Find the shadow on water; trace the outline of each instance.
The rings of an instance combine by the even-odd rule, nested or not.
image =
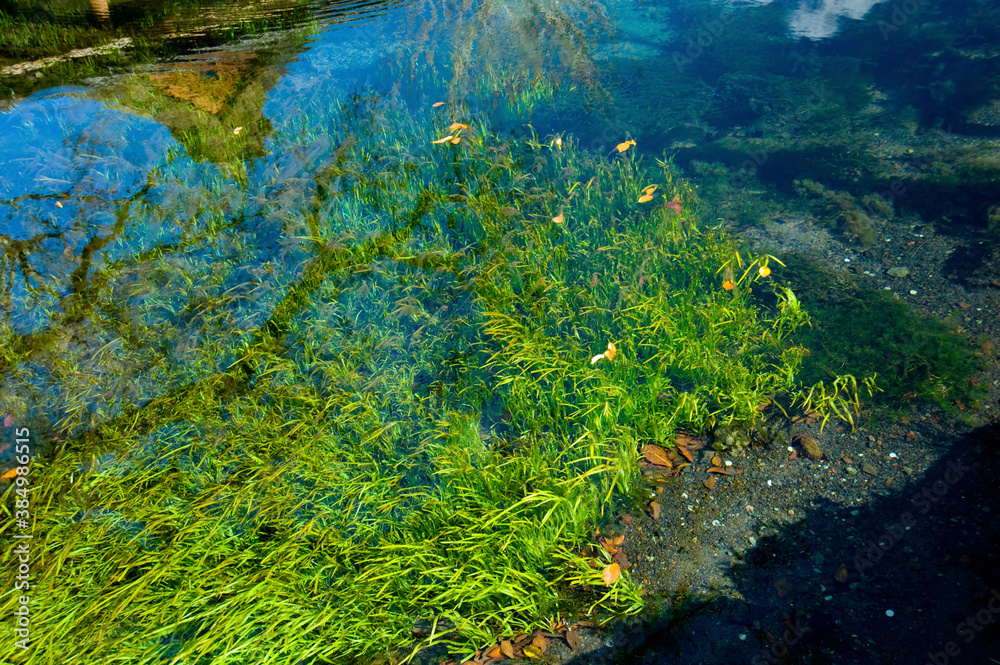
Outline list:
[[[727,570],[737,597],[704,596],[689,591],[658,618],[635,624],[614,624],[604,638],[612,645],[564,662],[573,665],[595,665],[599,663],[674,664],[853,663],[860,665],[914,665],[954,663],[987,663],[1000,656],[1000,556],[995,545],[1000,541],[1000,506],[994,484],[1000,469],[1000,426],[993,424],[954,439],[933,442],[948,451],[909,485],[855,507],[821,500],[793,525],[774,528],[743,554],[743,561]]]

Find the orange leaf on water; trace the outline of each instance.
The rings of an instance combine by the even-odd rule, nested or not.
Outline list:
[[[612,361],[616,355],[617,351],[615,344],[613,342],[609,342],[607,346],[607,350],[604,352],[604,356],[610,361]]]
[[[616,148],[619,153],[623,153],[628,150],[629,146],[635,146],[636,142],[633,140],[627,140],[627,141],[617,144]]]
[[[652,200],[653,196],[649,194],[645,194],[641,196],[640,196],[638,200],[639,203],[644,203]]]
[[[454,122],[449,126],[448,131],[454,131],[457,129],[468,129],[468,125],[458,122]]]
[[[762,277],[766,277],[770,275],[771,271],[769,267],[765,266],[761,266],[758,271],[760,276]]]
[[[602,578],[606,585],[610,586],[612,584],[620,577],[620,566],[616,563],[612,563],[602,570]]]
[[[459,137],[457,137],[451,140],[452,145],[453,144],[457,144],[461,142],[461,138]]]
[[[436,140],[431,142],[433,143],[431,144],[440,144],[444,143],[453,139],[454,137],[452,134],[441,139]]]
[[[552,221],[556,223],[563,223],[564,221],[564,216],[562,212],[560,212],[556,217],[552,218]]]
[[[17,475],[17,469],[16,467],[7,471],[0,475],[0,479],[5,480],[13,478]]]
[[[734,287],[734,283],[729,280],[725,280],[722,285],[723,289],[727,290],[728,291],[733,289]]]
[[[437,108],[442,106],[446,103],[442,101],[440,101],[433,104],[432,105],[433,108]]]
[[[658,187],[657,185],[652,185],[647,187],[643,189],[644,194],[650,195],[654,192],[655,192]]]

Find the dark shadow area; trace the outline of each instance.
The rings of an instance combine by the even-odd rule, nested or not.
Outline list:
[[[813,507],[804,519],[770,537],[762,538],[730,572],[743,599],[688,596],[654,620],[618,625],[603,637],[605,648],[565,661],[572,665],[594,665],[604,663],[718,663],[850,663],[858,665],[923,665],[927,663],[987,663],[1000,656],[1000,505],[995,480],[1000,468],[1000,425],[993,422],[951,442],[940,440],[935,445],[950,446],[949,452],[912,483],[864,506],[851,507],[826,500]]]

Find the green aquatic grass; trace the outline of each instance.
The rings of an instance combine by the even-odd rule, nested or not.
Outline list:
[[[412,114],[389,99],[360,95],[347,102],[322,102],[272,138],[288,161],[242,178],[224,167],[170,159],[100,233],[101,270],[80,273],[67,295],[54,290],[34,296],[47,307],[50,334],[25,337],[8,325],[1,329],[11,412],[45,414],[39,426],[59,437],[32,465],[34,619],[39,627],[32,662],[264,664],[410,658],[418,647],[443,642],[464,653],[580,610],[606,615],[640,612],[641,590],[626,573],[608,588],[600,577],[604,562],[583,555],[591,531],[612,502],[631,493],[638,481],[637,449],[647,441],[671,445],[674,430],[757,426],[763,405],[811,402],[827,415],[857,406],[850,378],[824,402],[796,381],[804,351],[789,336],[807,320],[797,299],[758,270],[782,270],[774,257],[746,255],[720,230],[700,227],[694,194],[665,161],[648,165],[631,151],[612,157],[583,152],[571,137],[498,137],[453,106],[451,113]],[[455,121],[466,123],[459,144],[432,145]],[[415,641],[411,627],[424,618],[442,628]],[[258,177],[270,188],[266,206],[254,206]],[[611,341],[619,350],[613,360],[590,361]],[[12,617],[14,594],[0,597],[4,617]],[[636,201],[653,184],[654,201]]]

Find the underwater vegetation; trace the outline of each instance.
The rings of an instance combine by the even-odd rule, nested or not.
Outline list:
[[[853,376],[804,387],[798,379],[804,351],[791,337],[808,319],[793,291],[773,284],[783,269],[774,257],[747,254],[722,232],[699,223],[696,197],[666,161],[648,166],[627,141],[609,155],[581,150],[573,136],[495,135],[457,102],[413,110],[373,94],[309,104],[293,122],[270,130],[282,163],[249,165],[238,179],[223,167],[186,161],[178,149],[102,218],[80,252],[58,254],[71,264],[69,288],[46,282],[58,273],[35,271],[28,305],[45,310],[45,326],[8,318],[3,322],[4,407],[49,434],[49,449],[32,464],[37,622],[49,627],[34,645],[37,662],[64,662],[68,649],[82,662],[271,663],[375,658],[402,645],[401,659],[434,642],[471,652],[505,634],[532,630],[580,608],[597,613],[638,613],[643,593],[626,572],[605,576],[609,562],[581,551],[603,511],[638,482],[637,453],[648,442],[671,447],[677,430],[756,427],[766,404],[851,418],[861,405]],[[51,211],[89,218],[88,201],[63,195],[19,203],[26,219],[44,220]],[[448,627],[414,641],[412,627],[420,619]],[[23,276],[10,264],[11,288]]]

